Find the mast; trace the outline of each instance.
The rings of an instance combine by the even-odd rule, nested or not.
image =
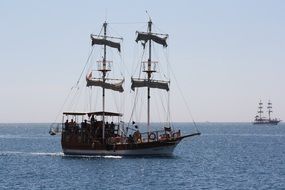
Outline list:
[[[102,100],[103,98],[102,105],[103,112],[102,119],[103,123],[102,130],[102,134],[103,142],[106,142],[104,141],[105,139],[105,86],[103,86],[102,91]],[[104,43],[104,49],[103,64],[102,75],[103,73],[102,77],[103,83],[104,85],[106,81],[106,71],[107,73],[106,66],[106,46]],[[107,36],[106,38],[107,26],[106,20],[103,25],[104,31],[104,39],[106,40]]]
[[[272,103],[270,101],[269,99],[268,103],[268,107],[267,105],[268,111],[269,120],[271,120],[271,113],[274,112],[270,109],[272,109]]]
[[[92,72],[86,78],[87,83],[87,87],[92,86],[102,87],[102,123],[103,121],[102,130],[102,134],[103,144],[105,141],[105,115],[106,117],[105,108],[105,90],[107,89],[120,92],[122,93],[124,91],[122,85],[124,81],[125,80],[115,79],[120,81],[116,83],[111,83],[107,81],[110,79],[106,78],[106,76],[107,72],[111,71],[111,66],[109,65],[112,61],[107,61],[107,47],[114,48],[121,52],[121,47],[119,42],[115,42],[108,39],[113,39],[122,40],[122,38],[117,37],[107,36],[107,24],[106,20],[103,24],[103,30],[104,34],[102,35],[97,35],[91,34],[92,44],[92,46],[97,45],[103,45],[104,49],[104,52],[102,61],[97,61],[98,63],[98,71],[103,73],[102,74],[102,78],[92,78]]]
[[[263,113],[262,109],[263,107],[262,106],[263,104],[261,100],[260,99],[259,105],[258,109],[259,108],[258,114],[259,112],[259,118],[262,119],[262,113]]]
[[[147,122],[148,132],[150,132],[150,89],[148,86],[147,91]],[[148,82],[150,82],[151,74],[151,40],[149,40],[149,50],[148,67],[147,73],[148,77]],[[151,33],[151,29],[152,23],[151,18],[148,23],[148,31],[150,35]]]
[[[155,43],[162,45],[163,47],[167,47],[167,44],[166,39],[168,38],[168,34],[164,34],[152,33],[152,24],[151,17],[148,22],[148,25],[147,32],[138,32],[137,30],[137,35],[136,42],[141,41],[144,49],[147,42],[149,46],[149,51],[148,60],[142,63],[146,65],[144,65],[144,71],[147,75],[148,76],[144,79],[138,78],[132,78],[132,85],[131,87],[133,91],[136,88],[147,87],[147,124],[148,132],[150,132],[150,98],[151,98],[150,94],[150,90],[151,88],[155,88],[164,90],[169,91],[169,81],[157,80],[152,79],[152,73],[156,73],[156,68],[157,60],[156,62],[152,61],[152,41]]]

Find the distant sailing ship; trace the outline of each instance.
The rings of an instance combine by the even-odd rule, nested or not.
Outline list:
[[[268,118],[267,118],[262,115],[263,113],[263,104],[261,100],[260,99],[258,110],[258,115],[255,116],[255,120],[254,120],[253,124],[262,124],[277,125],[281,120],[276,118],[272,119],[271,116],[272,111],[273,113],[272,108],[272,104],[269,100],[267,106],[268,112],[267,110],[268,114]]]
[[[152,33],[152,21],[148,22],[148,32],[137,32],[136,42],[141,41],[144,47],[148,44],[149,52],[148,61],[144,62],[147,66],[144,71],[147,77],[146,79],[136,78],[132,78],[132,85],[131,87],[134,91],[136,88],[147,87],[147,132],[141,133],[138,129],[138,127],[134,121],[131,127],[125,127],[123,122],[121,121],[122,113],[109,112],[105,110],[105,94],[107,89],[118,92],[124,92],[123,85],[125,79],[115,79],[107,78],[107,73],[112,70],[106,56],[107,47],[116,49],[120,52],[121,47],[119,42],[112,41],[109,39],[121,39],[116,37],[107,36],[107,23],[103,23],[103,29],[104,35],[91,35],[92,46],[98,45],[102,45],[104,49],[104,53],[101,61],[98,61],[98,70],[101,74],[99,79],[92,76],[92,70],[86,77],[87,87],[98,87],[102,88],[102,111],[86,112],[64,112],[62,125],[61,142],[63,153],[69,155],[152,155],[167,156],[172,155],[174,149],[183,138],[200,135],[199,131],[184,136],[180,130],[175,131],[170,124],[166,127],[162,127],[162,129],[154,131],[150,129],[150,89],[155,88],[169,91],[169,81],[161,81],[152,79],[155,71],[154,63],[151,59],[152,47],[152,41],[165,47],[167,46],[166,40],[168,35]],[[107,121],[113,121],[110,123]]]

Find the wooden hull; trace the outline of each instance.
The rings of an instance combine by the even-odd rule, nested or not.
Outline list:
[[[73,146],[65,144],[62,144],[63,153],[67,155],[110,155],[131,156],[140,156],[144,155],[146,156],[150,155],[159,156],[171,156],[176,146],[181,140],[182,139],[177,139],[177,140],[161,142],[150,142],[134,144],[115,144],[111,145],[105,144],[107,145],[100,144],[80,146]]]
[[[153,133],[146,138],[142,138],[142,135],[138,138],[132,137],[133,140],[131,142],[128,138],[119,136],[115,137],[110,137],[104,140],[99,136],[98,138],[92,138],[91,132],[83,131],[78,131],[63,131],[62,135],[61,142],[62,149],[64,154],[69,155],[108,155],[131,156],[152,156],[171,156],[175,148],[180,142],[183,138],[188,138],[193,136],[200,135],[200,133],[195,133],[188,135],[180,136],[180,132],[173,132],[171,136],[159,135],[159,132]]]
[[[100,150],[96,149],[91,149],[93,148],[87,149],[70,149],[66,148],[65,150],[63,147],[63,150],[64,154],[69,155],[105,155],[124,156],[169,156],[173,155],[174,148],[175,148],[177,144],[172,145],[167,146],[159,147],[161,146],[147,148],[137,149],[136,148],[130,149],[124,149],[118,150],[114,149],[109,150],[105,149]]]
[[[66,142],[62,141],[62,149],[64,154],[69,155],[103,155],[126,156],[169,156],[173,155],[173,152],[175,148],[181,141],[184,138],[201,134],[198,134],[178,137],[178,138],[161,141],[148,142],[136,143],[112,144],[103,144],[99,142],[90,144],[84,144],[73,142]]]

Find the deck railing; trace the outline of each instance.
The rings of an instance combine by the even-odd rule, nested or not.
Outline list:
[[[121,127],[117,124],[115,124],[115,129],[111,130],[107,129],[105,134],[109,134],[110,135],[106,140],[108,144],[132,143],[140,143],[155,142],[168,140],[177,138],[181,136],[180,130],[176,131],[169,128],[168,129],[152,131],[150,132],[146,132],[140,133],[138,130],[128,136],[120,134],[118,134]],[[87,123],[88,127],[84,123],[80,124],[78,123],[74,123],[71,125],[66,126],[66,124],[62,122],[62,131],[63,135],[67,135],[72,134],[78,135],[91,134],[90,138],[95,138],[100,139],[100,135],[102,131],[98,134],[96,136],[96,132],[98,133],[94,127],[92,127],[90,123]],[[97,126],[97,128],[100,132],[100,126]]]

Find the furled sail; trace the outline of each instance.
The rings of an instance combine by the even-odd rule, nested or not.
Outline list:
[[[153,40],[155,42],[164,46],[165,47],[167,47],[167,45],[166,41],[167,37],[159,37],[155,35],[150,33],[138,32],[138,36],[137,37],[136,42],[140,41],[144,41],[145,43],[149,40]]]
[[[98,86],[103,88],[112,90],[120,92],[123,92],[124,90],[122,86],[124,82],[124,79],[117,83],[113,83],[103,82],[102,79],[91,79],[90,77],[86,77],[87,85],[87,87],[92,86]]]
[[[146,79],[136,79],[132,78],[132,82],[131,89],[134,90],[135,88],[144,87],[154,88],[161,89],[168,91],[169,91],[169,81],[150,80],[149,81]]]
[[[96,38],[95,38],[91,35],[92,42],[92,46],[96,44],[99,45],[104,45],[114,48],[118,49],[119,53],[121,50],[121,48],[120,43],[114,42],[106,39]]]

